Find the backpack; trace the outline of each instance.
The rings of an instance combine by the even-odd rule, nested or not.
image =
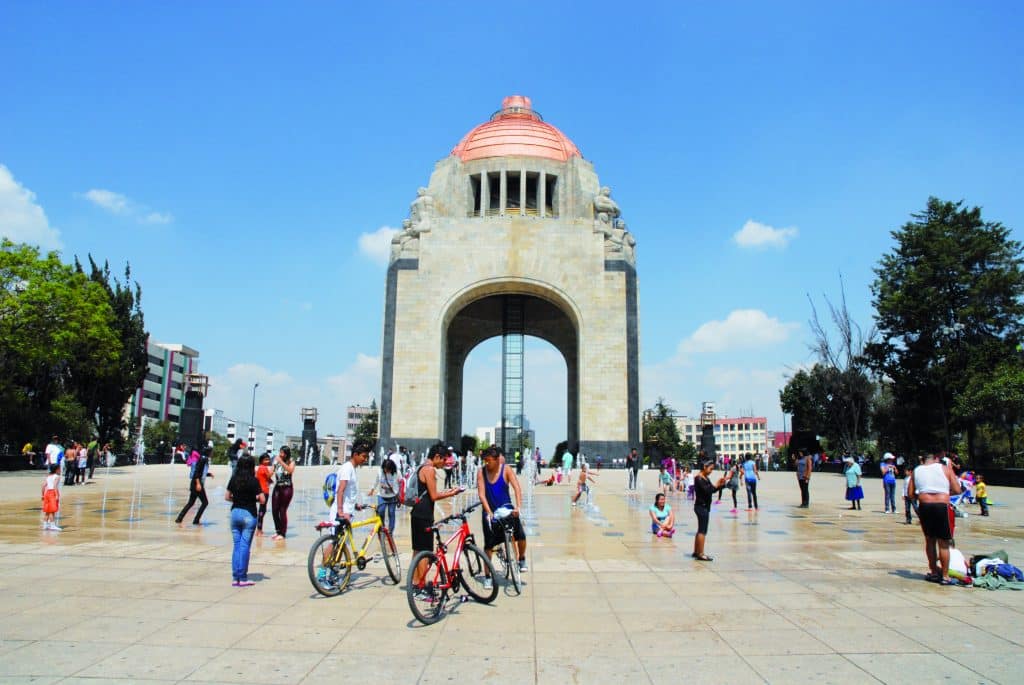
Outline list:
[[[336,496],[337,482],[337,475],[335,471],[327,475],[324,482],[322,491],[324,501],[328,507],[332,507]]]
[[[399,500],[403,505],[414,506],[419,503],[422,497],[420,490],[419,472],[422,467],[416,467],[405,479],[400,482],[399,491]]]

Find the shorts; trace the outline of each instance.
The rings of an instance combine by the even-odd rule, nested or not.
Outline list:
[[[707,533],[709,523],[710,511],[708,508],[698,506],[694,506],[694,511],[698,520],[698,528],[697,533],[706,535]]]
[[[410,529],[412,544],[412,548],[414,552],[423,551],[434,551],[434,536],[432,530],[430,529],[433,524],[433,520],[421,519],[414,517],[410,519]]]
[[[503,524],[496,522],[489,522],[485,513],[482,522],[482,527],[484,534],[484,545],[486,550],[492,550],[504,543],[504,539]],[[510,517],[513,536],[514,541],[526,540],[525,532],[522,526],[521,520],[518,516]]]
[[[942,502],[918,503],[918,515],[923,533],[926,537],[944,540],[950,540],[954,537],[955,527],[954,511],[948,503]]]

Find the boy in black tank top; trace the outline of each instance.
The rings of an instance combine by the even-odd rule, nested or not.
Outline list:
[[[457,487],[442,491],[438,491],[436,483],[438,469],[442,469],[446,455],[446,446],[442,443],[437,443],[429,448],[426,463],[418,468],[417,472],[419,499],[412,507],[410,515],[412,545],[413,553],[433,550],[433,536],[429,529],[433,524],[434,502],[457,495],[462,489]],[[413,584],[420,583],[426,568],[425,563],[414,569]]]

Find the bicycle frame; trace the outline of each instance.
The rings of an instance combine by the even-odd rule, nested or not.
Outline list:
[[[339,534],[340,542],[332,556],[331,563],[338,565],[342,565],[339,558],[341,547],[347,546],[356,558],[348,563],[358,565],[359,559],[365,559],[371,540],[376,538],[384,526],[384,522],[374,508],[373,513],[369,518],[356,522],[350,521]],[[360,548],[356,550],[353,543],[354,529],[369,526],[373,526]]]
[[[439,562],[439,566],[436,575],[440,576],[443,572],[445,582],[439,582],[440,578],[430,579],[436,589],[450,589],[455,586],[453,579],[453,573],[461,570],[460,563],[465,543],[474,539],[467,520],[463,519],[459,528],[446,541],[442,541],[439,527],[434,526],[433,530],[437,543],[436,552]],[[452,544],[456,545],[455,551],[451,564],[448,563],[448,549]]]

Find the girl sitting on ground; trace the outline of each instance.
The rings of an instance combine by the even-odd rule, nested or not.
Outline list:
[[[651,518],[651,532],[658,537],[664,537],[671,538],[675,532],[674,523],[675,517],[670,505],[666,504],[666,499],[664,493],[658,493],[655,498],[654,504],[649,508],[649,514]]]

